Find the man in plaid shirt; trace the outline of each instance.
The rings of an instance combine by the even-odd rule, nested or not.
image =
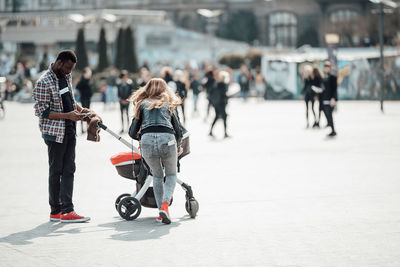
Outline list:
[[[88,114],[89,110],[85,110],[75,101],[73,91],[71,73],[75,66],[77,61],[75,53],[70,50],[66,50],[59,53],[55,62],[49,68],[47,72],[40,77],[35,86],[33,93],[35,115],[39,117],[39,126],[44,140],[48,148],[49,166],[49,203],[51,208],[50,221],[73,222],[86,222],[91,218],[78,215],[74,211],[74,207],[72,201],[75,166],[76,126],[76,121],[82,120]]]

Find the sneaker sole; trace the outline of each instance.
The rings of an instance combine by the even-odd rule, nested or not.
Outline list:
[[[161,210],[160,210],[159,214],[162,218],[162,223],[166,224],[170,224],[171,222],[171,221],[168,215],[165,211]]]
[[[86,222],[90,220],[90,218],[82,218],[82,219],[66,220],[62,220],[61,218],[60,222],[65,223],[77,223]]]
[[[61,219],[51,218],[50,217],[50,221],[53,222],[59,222],[60,220]]]

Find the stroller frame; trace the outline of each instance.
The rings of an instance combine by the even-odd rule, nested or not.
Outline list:
[[[137,193],[136,189],[130,194],[128,193],[122,194],[117,198],[115,202],[115,206],[119,214],[123,219],[128,220],[134,220],[140,215],[142,206],[140,201],[146,193],[153,181],[153,176],[149,174],[146,178],[144,183],[141,187]],[[185,196],[186,200],[185,207],[187,211],[191,218],[195,218],[197,214],[199,207],[198,201],[194,198],[193,193],[191,186],[185,183],[177,177],[176,181],[182,188],[186,192]],[[99,120],[98,126],[113,136],[122,143],[128,147],[135,152],[141,155],[140,150],[134,146],[121,136],[111,130]]]

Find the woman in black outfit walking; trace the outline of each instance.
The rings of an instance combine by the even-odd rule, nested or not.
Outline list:
[[[312,88],[314,85],[314,88],[320,88],[322,83],[322,75],[317,66],[314,66],[312,72],[312,78],[313,76],[312,83]],[[319,102],[319,109],[318,120],[316,120],[314,110],[313,110],[315,121],[313,128],[317,127],[318,129],[319,127],[319,123],[321,115],[322,105],[320,101]],[[316,97],[318,96],[318,100],[320,95],[321,94],[317,94],[313,89],[314,96],[313,97],[313,104],[314,102]]]
[[[314,127],[316,124],[316,117],[314,109],[314,100],[315,94],[311,87],[313,84],[313,70],[311,66],[309,65],[304,66],[305,72],[304,86],[302,92],[303,95],[304,93],[304,98],[306,106],[306,119],[307,123],[306,126],[308,129],[309,125],[309,104],[311,101],[311,106],[312,112],[314,116]]]
[[[224,124],[224,138],[228,138],[229,136],[227,133],[227,118],[226,107],[228,102],[227,89],[228,91],[227,80],[229,76],[228,72],[222,71],[218,74],[218,80],[216,84],[213,88],[210,94],[211,103],[215,110],[215,118],[212,124],[210,129],[209,136],[213,136],[212,132],[215,125],[218,119],[221,118]]]

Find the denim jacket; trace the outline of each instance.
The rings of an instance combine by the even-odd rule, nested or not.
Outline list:
[[[174,129],[171,122],[171,115],[167,105],[164,105],[160,108],[154,108],[150,110],[148,108],[151,104],[151,102],[144,101],[140,107],[140,111],[142,115],[142,121],[141,128],[142,130],[152,126],[161,126],[169,128],[173,130]]]
[[[184,133],[188,131],[180,124],[179,117],[175,109],[172,115],[170,113],[167,105],[165,105],[160,108],[155,108],[151,110],[147,110],[151,103],[147,102],[143,102],[140,108],[139,118],[134,118],[131,125],[129,130],[129,134],[132,138],[136,140],[140,140],[140,132],[149,127],[156,126],[161,126],[169,128],[174,131],[178,146],[179,146]]]

